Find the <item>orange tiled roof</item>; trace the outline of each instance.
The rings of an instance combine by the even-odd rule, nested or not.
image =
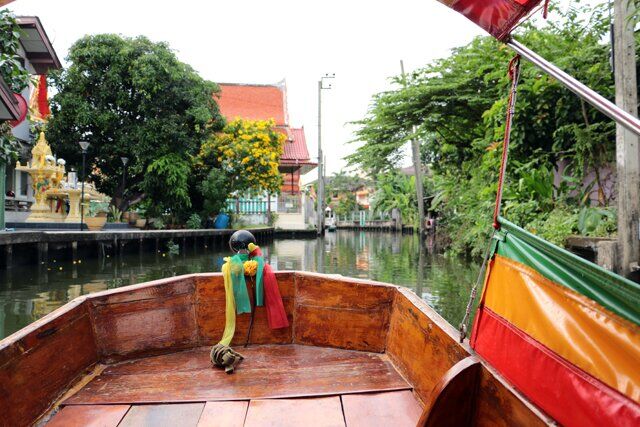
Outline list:
[[[284,163],[294,161],[305,162],[309,162],[310,158],[305,137],[304,128],[289,128],[291,137],[284,144],[284,151],[281,157],[281,161]]]
[[[218,103],[221,112],[228,120],[232,120],[238,117],[245,119],[256,120],[261,120],[274,119],[277,126],[286,126],[288,121],[286,107],[286,97],[284,85],[261,85],[241,84],[219,83],[221,91],[219,96]]]

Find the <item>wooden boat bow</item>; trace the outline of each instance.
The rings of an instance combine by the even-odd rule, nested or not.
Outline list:
[[[180,425],[262,425],[269,419],[280,425],[416,425],[442,425],[440,420],[465,420],[456,425],[537,425],[549,421],[480,360],[474,358],[467,343],[457,343],[457,331],[408,289],[377,282],[303,272],[277,272],[277,276],[290,327],[271,330],[263,306],[256,309],[250,347],[240,350],[245,357],[232,376],[210,366],[209,349],[221,336],[224,326],[224,289],[221,274],[191,274],[82,296],[0,342],[0,425],[15,426],[49,423],[53,425],[84,425],[86,420],[101,421],[108,425],[151,425],[155,419],[180,420]],[[249,315],[239,315],[233,345],[243,345],[249,325]]]

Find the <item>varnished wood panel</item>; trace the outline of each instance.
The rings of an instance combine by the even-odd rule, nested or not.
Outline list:
[[[301,305],[307,305],[334,308],[355,309],[365,310],[385,308],[391,304],[396,290],[394,286],[352,279],[347,277],[334,277],[323,275],[304,273],[297,273],[296,281],[297,291],[297,302]]]
[[[261,400],[251,400],[245,422],[245,427],[297,427],[301,426],[310,427],[344,427],[344,423],[339,396],[332,397],[295,399]]]
[[[211,273],[207,274],[196,275],[194,278],[198,302],[199,301],[218,302],[222,303],[224,308],[225,297],[224,284],[221,273]],[[283,271],[284,272],[276,272],[276,277],[278,281],[280,293],[283,298],[295,298],[295,290],[294,277],[295,273]]]
[[[475,412],[481,366],[477,358],[470,356],[455,364],[442,378],[434,388],[417,425],[421,427],[437,427],[445,425],[464,427],[473,425]]]
[[[380,352],[385,351],[386,333],[389,323],[389,310],[386,308],[366,310],[359,310],[337,309],[298,305],[296,309],[296,323],[295,342],[307,345],[328,346],[356,350]]]
[[[207,402],[198,422],[198,427],[243,427],[249,403],[248,401],[226,401],[224,402]]]
[[[414,387],[419,397],[423,402],[427,401],[433,388],[453,365],[469,355],[468,350],[456,341],[453,328],[413,293],[405,289],[399,289],[392,312],[387,342],[387,353],[395,365]]]
[[[192,277],[165,282],[158,286],[138,288],[121,293],[112,293],[90,298],[98,346],[101,355],[106,361],[118,360],[143,355],[197,346],[198,340],[195,313],[194,283]]]
[[[343,409],[347,427],[386,427],[390,426],[399,427],[415,427],[419,419],[422,412],[422,408],[410,390],[392,392],[342,395],[342,401]]]
[[[97,361],[97,353],[89,316],[85,304],[75,303],[63,308],[52,316],[39,322],[2,342],[5,349],[9,349],[0,370],[0,425],[13,426],[28,425],[44,413],[74,380],[78,378],[82,372]]]
[[[480,377],[480,383],[476,405],[476,426],[499,427],[524,426],[543,426],[548,424],[552,424],[552,420],[548,418],[536,409],[532,404],[523,401],[517,397],[511,387],[497,379],[494,375],[487,367],[483,366]]]
[[[138,403],[224,400],[247,400],[255,398],[275,398],[405,389],[410,387],[383,355],[343,350],[292,345],[264,345],[237,349],[247,357],[232,375],[225,374],[223,370],[208,366],[208,348],[184,352],[179,355],[156,356],[109,367],[74,396],[70,397],[65,403],[75,404]]]
[[[225,320],[225,297],[223,281],[221,275],[200,277],[196,279],[197,309],[197,320],[201,345],[211,345],[217,343],[223,335]],[[288,328],[270,329],[267,322],[266,309],[262,307],[257,307],[251,337],[250,344],[287,344],[292,342],[294,303],[295,290],[293,273],[279,272],[277,276],[279,286],[290,325]],[[236,332],[231,344],[235,346],[245,343],[250,320],[250,314],[241,314],[236,317]]]
[[[305,273],[296,273],[296,290],[295,331],[294,342],[309,345],[327,346],[364,351],[382,352],[385,350],[386,338],[395,287],[363,282],[345,278],[337,278]]]
[[[133,405],[127,414],[119,425],[119,427],[173,427],[180,426],[189,427],[196,426],[204,407],[204,403],[192,403],[188,404],[152,405]]]
[[[47,427],[117,427],[120,422],[130,408],[130,405],[74,405],[65,407],[59,412],[47,423]]]

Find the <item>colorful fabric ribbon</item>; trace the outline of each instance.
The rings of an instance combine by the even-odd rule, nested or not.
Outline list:
[[[226,346],[230,345],[235,332],[236,320],[236,314],[251,313],[251,305],[246,285],[244,263],[251,259],[258,263],[256,275],[256,306],[266,306],[268,324],[271,329],[287,328],[289,324],[282,300],[275,274],[269,264],[265,263],[261,250],[257,245],[249,244],[250,254],[237,254],[231,257],[224,258],[225,263],[221,266],[225,289],[225,327],[222,338],[218,343]]]
[[[258,261],[258,271],[256,277],[256,300],[259,301],[258,306],[262,306],[263,296],[266,304],[267,318],[270,329],[284,328],[290,326],[288,321],[275,275],[270,265],[265,263],[261,250],[258,246],[251,243],[249,247],[251,259]]]

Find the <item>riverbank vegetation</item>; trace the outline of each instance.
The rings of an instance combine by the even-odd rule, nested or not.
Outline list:
[[[100,191],[112,197],[112,204],[121,212],[134,209],[155,220],[153,224],[186,224],[190,228],[198,227],[198,218],[205,218],[225,210],[227,197],[233,193],[278,193],[282,180],[278,167],[285,135],[275,130],[275,122],[237,119],[228,123],[220,113],[215,96],[219,91],[217,84],[203,79],[190,66],[179,61],[167,44],[153,42],[144,37],[130,38],[112,34],[103,34],[82,37],[69,49],[68,68],[50,78],[57,92],[51,100],[52,116],[47,126],[47,136],[58,155],[79,167],[82,159],[78,141],[84,140],[90,143],[87,155],[87,175]]]
[[[175,216],[188,215],[191,207],[189,178],[191,167],[191,159],[198,154],[200,147],[213,133],[222,129],[224,121],[212,96],[218,89],[215,83],[203,80],[191,67],[179,61],[166,44],[153,42],[144,37],[128,38],[111,34],[84,36],[71,47],[68,57],[69,66],[52,79],[57,92],[51,101],[52,115],[47,127],[47,135],[58,154],[77,166],[81,163],[81,152],[78,148],[78,141],[85,140],[91,143],[87,154],[88,178],[95,183],[98,190],[112,197],[113,204],[122,212],[139,203],[144,203],[152,216],[167,212]],[[130,160],[125,167],[120,157],[126,157]],[[126,189],[123,177],[126,172]]]
[[[18,53],[20,46],[20,30],[15,17],[7,9],[0,10],[0,76],[10,90],[16,93],[20,93],[28,86],[30,79],[28,72],[22,67]],[[9,121],[0,121],[0,164],[16,160],[18,151],[17,142],[11,131],[11,127]]]
[[[420,140],[423,165],[427,166],[425,189],[426,207],[437,214],[440,232],[448,236],[451,250],[479,255],[490,231],[504,129],[509,83],[506,66],[514,53],[491,37],[478,37],[466,46],[454,49],[449,57],[437,60],[407,76],[394,78],[398,89],[376,94],[366,117],[359,122],[358,140],[362,143],[348,161],[363,168],[382,186],[394,182],[405,145],[414,137]],[[510,160],[503,204],[503,216],[558,244],[571,234],[608,235],[615,233],[613,164],[615,147],[615,124],[531,64],[523,61],[511,141]],[[613,72],[610,65],[609,20],[606,4],[592,8],[583,7],[553,12],[549,21],[539,29],[525,23],[518,31],[517,38],[544,57],[610,99],[614,96]],[[398,191],[388,190],[392,197]]]

